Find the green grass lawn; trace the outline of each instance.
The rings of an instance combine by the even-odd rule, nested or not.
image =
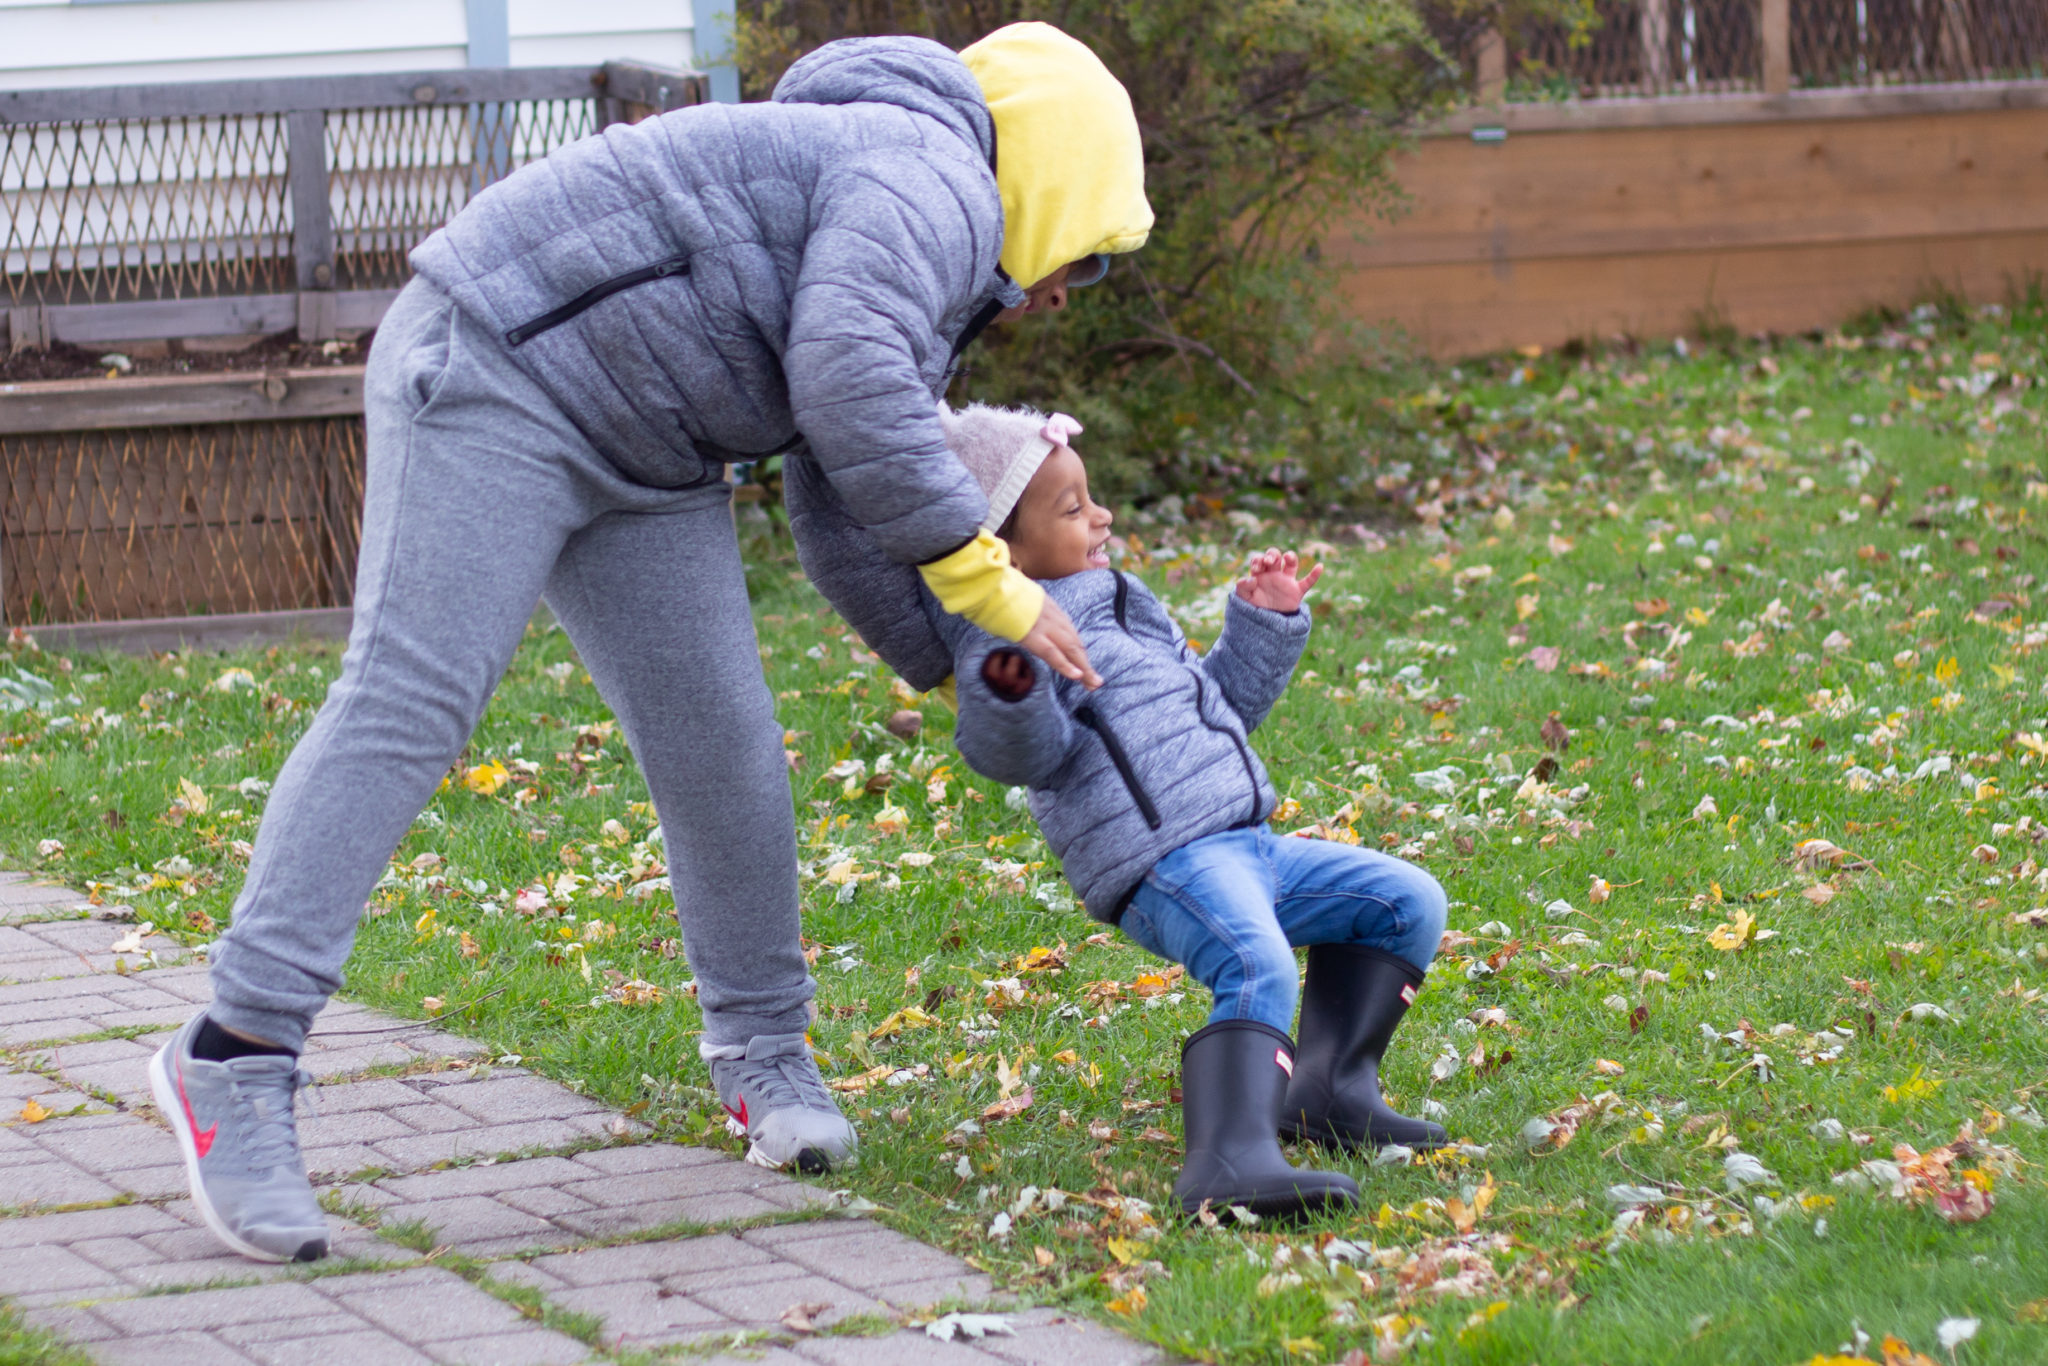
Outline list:
[[[1841,1351],[1880,1361],[1886,1334],[1943,1363],[1942,1322],[1976,1320],[1956,1363],[2048,1360],[2048,845],[2048,559],[2044,319],[1936,310],[1826,341],[1486,361],[1372,378],[1391,442],[1354,459],[1380,498],[1364,526],[1286,525],[1266,496],[1189,499],[1194,522],[1125,514],[1126,560],[1209,640],[1240,556],[1267,543],[1306,545],[1328,563],[1307,660],[1257,741],[1287,802],[1280,825],[1397,850],[1444,880],[1454,930],[1387,1068],[1399,1104],[1440,1114],[1461,1144],[1427,1164],[1343,1163],[1369,1194],[1364,1214],[1291,1228],[1165,1217],[1178,1159],[1177,1046],[1206,1017],[1207,995],[1082,916],[1012,796],[964,771],[942,707],[914,699],[825,612],[768,522],[745,521],[764,660],[788,731],[822,1015],[813,1036],[862,1131],[862,1162],[833,1178],[893,1225],[967,1255],[1023,1296],[1087,1308],[1176,1350],[1214,1361],[1561,1363],[1802,1363]],[[407,838],[362,925],[348,989],[358,1000],[451,1024],[655,1123],[663,1137],[728,1146],[694,1048],[697,1025],[641,780],[562,634],[532,632],[458,770]],[[0,850],[197,942],[225,922],[271,779],[337,670],[338,651],[313,645],[226,656],[61,659],[16,648],[0,666],[26,704],[0,718]],[[1009,1119],[982,1112],[1030,1087],[1031,1104]],[[925,718],[908,740],[885,724],[905,707]]]

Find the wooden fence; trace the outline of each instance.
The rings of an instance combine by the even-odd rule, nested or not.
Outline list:
[[[1397,166],[1409,211],[1392,224],[1361,218],[1339,227],[1322,246],[1343,267],[1345,298],[1358,321],[1393,324],[1440,357],[1617,334],[1669,337],[1711,326],[1788,332],[1833,326],[1867,307],[1901,307],[1938,290],[1992,302],[2048,271],[2048,0],[1602,0],[1603,28],[1578,49],[1542,32],[1481,42],[1470,63],[1481,92],[1473,106],[1425,132]]]
[[[490,69],[0,94],[0,304],[11,348],[289,331],[308,341],[375,326],[408,276],[407,252],[485,186],[582,135],[705,98],[703,76],[614,62],[599,68]],[[347,616],[360,526],[363,464],[361,368],[0,385],[0,625],[58,628],[58,639],[104,636],[92,623],[122,622],[118,638],[155,647],[291,626],[333,633]]]

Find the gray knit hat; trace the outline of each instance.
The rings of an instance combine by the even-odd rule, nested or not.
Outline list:
[[[941,403],[938,411],[949,447],[981,486],[989,502],[988,525],[1000,529],[1045,458],[1056,448],[1083,430],[1079,422],[1064,413],[1048,415],[1027,409],[1007,409],[977,403],[956,411]]]

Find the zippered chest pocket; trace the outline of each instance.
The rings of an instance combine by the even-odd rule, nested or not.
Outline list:
[[[689,256],[677,256],[613,277],[585,291],[566,303],[510,329],[504,335],[508,346],[517,347],[538,335],[566,323],[608,297],[641,284],[689,273]]]
[[[1085,704],[1075,710],[1075,720],[1094,731],[1101,740],[1113,764],[1149,828],[1156,831],[1162,827],[1163,820],[1153,800],[1142,784],[1131,758],[1114,731],[1092,704]]]

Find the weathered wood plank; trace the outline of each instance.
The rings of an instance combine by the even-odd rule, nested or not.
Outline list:
[[[296,110],[286,120],[288,138],[287,169],[292,217],[292,240],[297,288],[302,292],[331,290],[334,284],[334,260],[335,242],[329,193],[325,111],[320,109]],[[302,340],[315,340],[302,332]]]
[[[1418,130],[1423,137],[1468,137],[1476,128],[1505,128],[1511,137],[1517,133],[1713,125],[1787,121],[1886,118],[1912,115],[2048,108],[2048,79],[2004,82],[1956,83],[1877,89],[1848,88],[1794,91],[1780,96],[1746,93],[1594,100],[1465,108]]]
[[[87,346],[103,342],[182,337],[257,335],[291,329],[297,323],[297,295],[274,294],[45,306],[46,332],[53,339]]]
[[[301,295],[273,294],[45,306],[41,310],[11,309],[10,334],[27,333],[20,346],[43,346],[54,340],[89,346],[102,343],[173,338],[269,334],[299,325]],[[322,309],[331,309],[334,328],[343,332],[374,329],[397,296],[398,289],[318,292]]]
[[[0,385],[0,435],[5,435],[358,415],[362,413],[362,366],[310,369],[288,369],[266,374],[236,373],[109,380],[87,379]]]
[[[2048,227],[2030,232],[1680,252],[1651,252],[1603,258],[1563,257],[1353,269],[1343,275],[1343,292],[1351,318],[1368,325],[1394,324],[1421,349],[1443,358],[1466,356],[1532,343],[1553,346],[1578,338],[1691,335],[1708,309],[1739,331],[1795,332],[1833,327],[1866,308],[1909,305],[1934,281],[1971,299],[2002,301],[2010,284],[2048,263]]]
[[[649,107],[657,113],[709,101],[708,77],[701,73],[670,70],[633,62],[614,61],[604,64],[602,86],[604,97],[612,101]]]
[[[394,288],[388,289],[344,291],[335,293],[335,326],[342,331],[364,331],[376,328],[401,291]]]
[[[1409,197],[1407,214],[1391,224],[1363,224],[1367,239],[1340,230],[1323,243],[1326,252],[1356,267],[1377,267],[1797,245],[2024,231],[2048,225],[2048,120],[2033,112],[2003,111],[1865,120],[1545,132],[1512,139],[1502,146],[1427,139],[1396,160],[1396,174]]]
[[[603,93],[595,81],[603,68],[578,67],[472,68],[339,76],[317,76],[0,91],[0,125],[204,115],[234,115],[351,108],[373,108],[591,98]],[[681,83],[691,79],[691,73],[674,72],[668,78]]]

